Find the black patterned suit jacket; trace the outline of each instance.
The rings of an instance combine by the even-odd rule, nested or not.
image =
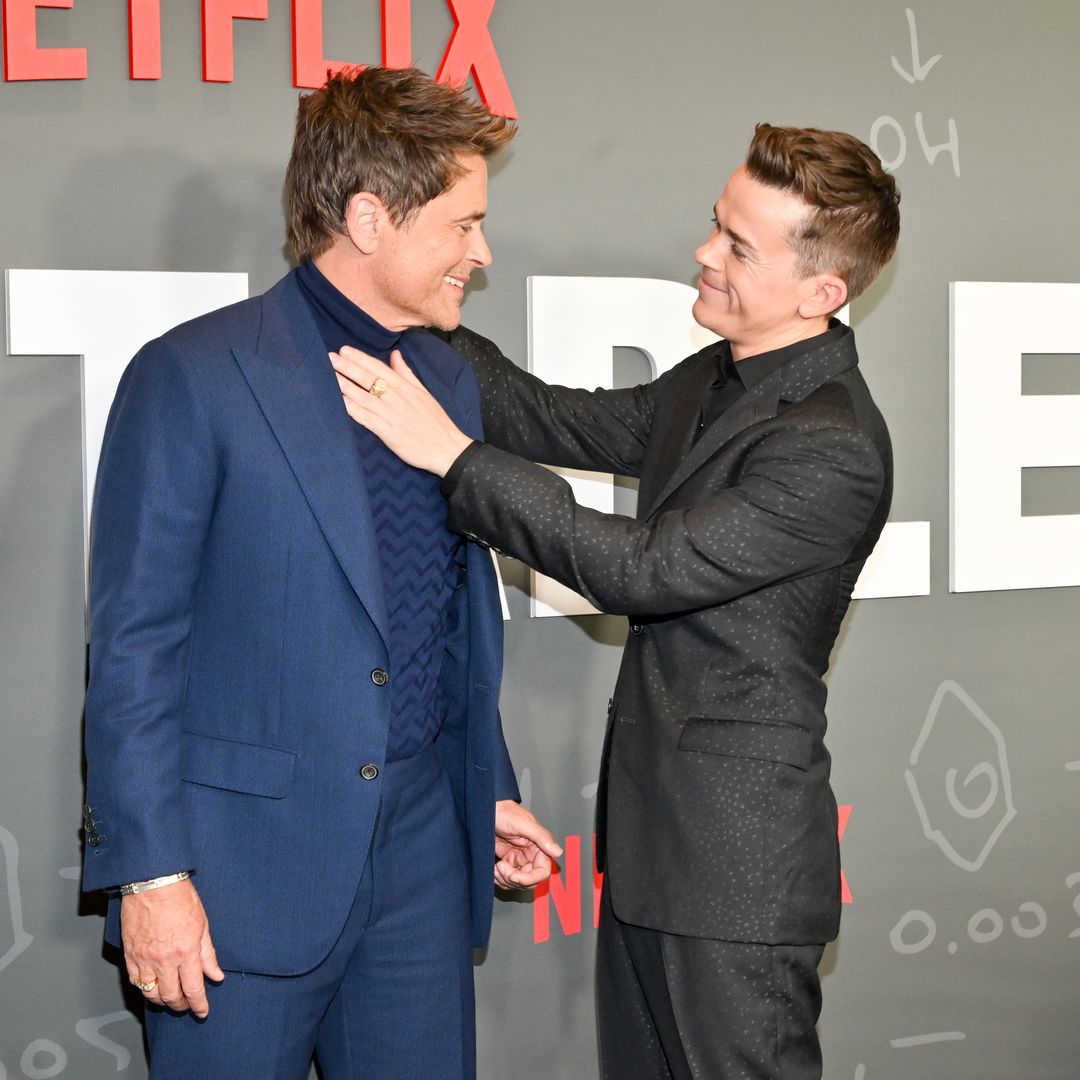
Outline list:
[[[577,590],[602,611],[629,616],[630,631],[608,721],[598,797],[599,850],[614,911],[625,922],[683,935],[746,942],[809,944],[831,940],[839,929],[840,887],[836,804],[829,784],[824,673],[857,578],[887,519],[892,487],[892,456],[888,430],[860,374],[853,332],[797,355],[752,387],[695,440],[701,397],[716,375],[716,346],[707,347],[648,385],[613,391],[550,387],[508,362],[493,343],[462,328],[451,341],[474,365],[481,385],[486,443],[469,448],[444,480],[452,529],[510,555]],[[636,518],[600,513],[577,504],[568,483],[532,462],[640,477]]]

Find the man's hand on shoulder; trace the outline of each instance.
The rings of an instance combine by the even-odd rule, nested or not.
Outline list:
[[[189,1010],[197,1017],[205,1018],[209,1011],[203,977],[219,982],[225,977],[218,964],[204,908],[192,881],[184,880],[156,889],[122,897],[121,928],[128,977],[133,984],[153,984],[153,990],[143,992],[147,1002],[165,1005],[177,1012]]]
[[[563,850],[551,834],[535,817],[531,812],[513,800],[501,800],[496,803],[495,828],[495,847],[496,861],[494,871],[495,883],[500,887],[514,889],[530,888],[548,879],[552,871],[552,858],[563,855]]]

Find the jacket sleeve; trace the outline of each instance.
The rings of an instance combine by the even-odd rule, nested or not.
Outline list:
[[[510,362],[493,342],[461,326],[451,334],[450,343],[474,367],[480,387],[485,439],[493,445],[531,460],[554,466],[608,472],[629,476],[639,475],[654,416],[657,386],[667,377],[631,389],[619,390],[588,390],[549,385]]]
[[[103,442],[92,518],[90,668],[85,714],[88,829],[83,886],[88,891],[196,867],[181,807],[181,714],[195,589],[218,484],[218,462],[207,417],[191,382],[189,370],[162,340],[146,346],[127,368],[114,401]]]
[[[581,593],[595,606],[608,613],[662,616],[719,604],[770,585],[840,565],[850,559],[879,508],[885,486],[885,467],[873,443],[858,430],[836,429],[777,433],[762,440],[748,461],[739,482],[690,507],[674,509],[646,521],[600,513],[576,504],[569,484],[547,470],[490,446],[480,445],[443,481],[449,502],[451,528],[498,548]]]

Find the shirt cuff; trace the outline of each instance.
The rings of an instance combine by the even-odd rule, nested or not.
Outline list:
[[[474,440],[461,453],[452,464],[440,482],[440,490],[445,499],[450,499],[457,485],[458,479],[470,460],[485,444]]]

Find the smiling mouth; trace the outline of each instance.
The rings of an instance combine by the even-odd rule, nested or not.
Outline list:
[[[445,283],[463,291],[466,281],[459,279],[446,275],[443,279]]]

